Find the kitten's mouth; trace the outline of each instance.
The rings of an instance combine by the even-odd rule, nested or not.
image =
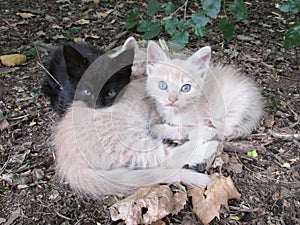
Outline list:
[[[170,103],[166,104],[166,106],[171,107],[175,107],[174,103]]]

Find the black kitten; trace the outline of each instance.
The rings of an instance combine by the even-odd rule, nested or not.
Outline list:
[[[85,72],[92,62],[101,55],[105,53],[103,50],[99,50],[87,45],[72,43],[67,43],[51,51],[50,55],[46,63],[46,67],[49,72],[57,81],[57,82],[46,72],[46,79],[43,88],[45,94],[50,97],[51,105],[53,108],[59,115],[61,117],[73,101],[76,89],[79,82]],[[95,105],[87,104],[91,107],[103,107],[112,105],[117,95],[130,81],[131,69],[131,64],[121,69],[112,75],[109,80],[105,83],[96,100],[90,98],[95,96],[91,96],[92,91],[93,81],[86,82],[85,84],[80,86],[79,94],[82,96],[79,98],[87,103],[91,102],[95,102]],[[102,76],[98,73],[92,76]]]

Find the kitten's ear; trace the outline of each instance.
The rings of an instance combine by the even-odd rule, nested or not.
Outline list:
[[[153,66],[154,66],[159,63],[168,59],[168,58],[164,51],[153,41],[149,41],[147,49],[147,72],[148,74],[151,73]]]
[[[211,47],[207,46],[202,48],[192,55],[188,60],[188,61],[197,66],[198,69],[208,68],[209,66],[210,61],[211,57]]]
[[[133,48],[133,49],[137,49],[139,48],[137,42],[134,37],[129,37],[125,42],[122,47],[123,50]]]
[[[87,59],[80,54],[74,47],[68,45],[64,45],[63,48],[63,52],[66,64],[67,70],[68,75],[72,78],[78,78],[80,79],[88,65]]]

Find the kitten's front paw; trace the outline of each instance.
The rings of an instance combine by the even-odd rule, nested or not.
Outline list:
[[[212,141],[208,141],[204,143],[199,143],[191,158],[188,162],[187,165],[194,167],[199,164],[201,164],[205,163],[212,158],[216,156],[215,155],[217,151],[221,150],[222,146],[222,145],[221,141],[213,140]]]
[[[176,126],[171,126],[167,124],[157,124],[152,127],[151,130],[152,135],[162,140],[170,140],[183,141],[187,139],[188,133],[186,129],[182,127]]]

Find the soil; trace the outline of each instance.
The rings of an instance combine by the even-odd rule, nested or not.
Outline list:
[[[141,41],[142,35],[129,31],[118,39],[116,39],[123,31],[121,26],[125,23],[124,15],[134,8],[139,6],[144,13],[146,5],[130,1],[111,1],[101,0],[99,4],[95,4],[91,1],[66,0],[50,1],[41,0],[29,1],[20,0],[14,1],[0,0],[1,24],[0,55],[15,53],[25,53],[30,55],[26,64],[16,67],[0,67],[0,108],[9,124],[8,128],[0,130],[0,172],[1,176],[0,191],[0,224],[123,224],[123,221],[111,222],[108,207],[118,199],[114,195],[95,199],[75,193],[65,184],[60,184],[56,178],[54,169],[55,165],[54,149],[51,143],[53,131],[57,117],[50,107],[49,100],[40,92],[45,71],[37,64],[38,56],[33,53],[37,45],[42,62],[46,59],[50,46],[69,40],[85,41],[97,46],[107,46],[115,40],[115,46],[121,45],[128,36],[132,35]],[[213,58],[216,63],[230,64],[256,81],[261,88],[265,101],[265,115],[256,131],[244,139],[231,141],[238,145],[257,146],[258,156],[253,158],[244,150],[239,151],[227,150],[229,157],[242,165],[242,171],[222,169],[224,175],[230,175],[242,196],[240,200],[230,200],[228,209],[222,206],[220,219],[214,219],[210,224],[300,224],[300,156],[299,152],[300,146],[299,132],[300,126],[300,48],[297,47],[287,52],[283,49],[284,33],[292,22],[299,19],[299,15],[281,13],[275,7],[276,1],[263,1],[248,0],[248,20],[238,22],[235,38],[230,42],[225,42],[217,28],[219,24],[214,20],[208,27],[209,33],[204,39],[192,35],[187,47],[194,52],[200,46],[211,45],[213,50]],[[166,217],[162,220],[167,224],[201,224],[193,212],[190,203],[179,214]],[[189,1],[188,14],[197,9],[193,1]],[[35,15],[26,19],[20,18],[24,12]],[[162,33],[160,37],[168,39],[167,35]],[[90,24],[84,24],[83,19],[89,20]],[[177,1],[176,8],[183,1]],[[109,10],[114,10],[109,14],[105,14]],[[234,50],[239,54],[234,57]]]

